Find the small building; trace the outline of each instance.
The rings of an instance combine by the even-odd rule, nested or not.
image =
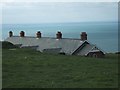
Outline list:
[[[97,57],[104,57],[105,53],[106,52],[104,52],[99,48],[95,45],[90,43],[87,39],[87,34],[86,32],[82,32],[80,36],[82,37],[79,39],[63,38],[62,39],[62,34],[61,32],[57,32],[56,37],[53,38],[49,37],[42,37],[42,35],[40,31],[39,30],[36,34],[36,37],[25,36],[25,32],[23,31],[20,32],[20,36],[14,36],[11,30],[9,34],[9,37],[4,41],[7,41],[13,43],[15,45],[20,45],[21,48],[26,47],[30,47],[34,48],[39,51],[41,52],[56,53],[64,54],[69,55],[78,55],[82,56]]]

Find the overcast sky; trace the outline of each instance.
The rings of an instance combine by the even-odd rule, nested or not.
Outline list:
[[[21,23],[19,24],[26,23],[48,23],[65,22],[86,22],[93,21],[91,22],[98,21],[117,21],[118,19],[118,3],[116,2],[25,2],[25,0],[24,1],[24,2],[21,0],[23,2],[15,2],[15,0],[9,0],[10,2],[4,3],[2,6],[2,23],[5,24],[16,24]],[[18,1],[20,0],[16,0]]]

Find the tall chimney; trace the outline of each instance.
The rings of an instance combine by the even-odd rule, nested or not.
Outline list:
[[[9,31],[9,37],[12,37],[13,36],[13,32],[11,31]]]
[[[62,34],[59,30],[56,35],[57,40],[58,39],[62,39]]]
[[[24,37],[25,36],[25,32],[23,31],[20,32],[20,37]]]
[[[82,41],[87,40],[87,36],[86,32],[82,32],[81,35],[81,40],[84,40]]]
[[[36,34],[37,38],[41,38],[41,32],[39,30]]]

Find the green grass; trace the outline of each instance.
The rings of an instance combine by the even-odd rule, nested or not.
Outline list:
[[[2,87],[2,50],[0,45],[0,90]],[[0,44],[1,44],[1,43],[0,42]]]
[[[5,88],[102,88],[100,87],[107,88],[117,88],[118,86],[118,61],[117,54],[106,54],[108,55],[104,58],[95,58],[76,56],[58,55],[41,53],[33,50],[27,49],[19,49],[13,50],[3,49],[2,59],[2,75],[3,73],[2,80],[2,87]]]

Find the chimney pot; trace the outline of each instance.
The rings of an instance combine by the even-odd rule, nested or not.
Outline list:
[[[39,30],[36,34],[37,38],[41,38],[41,32]]]
[[[82,41],[87,40],[87,33],[86,32],[82,32],[81,35],[81,40],[84,40]]]
[[[25,32],[23,31],[20,32],[20,37],[24,37],[25,36]]]
[[[9,31],[9,37],[12,37],[13,36],[13,32],[11,31]]]
[[[56,35],[57,40],[58,39],[62,39],[62,34],[59,30]]]

